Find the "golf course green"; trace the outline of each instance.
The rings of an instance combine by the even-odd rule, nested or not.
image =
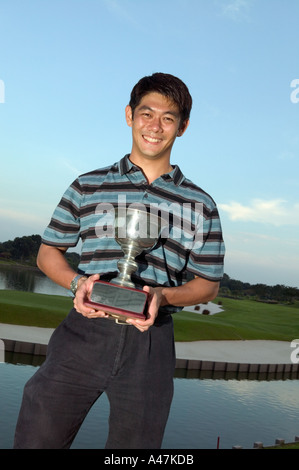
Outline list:
[[[224,298],[214,300],[215,304],[221,299],[223,312],[212,315],[203,315],[186,311],[180,312],[173,315],[176,341],[217,340],[271,340],[290,341],[299,338],[299,301],[291,305],[270,304],[258,302],[251,300],[240,300]],[[72,297],[67,297],[9,290],[0,290],[0,323],[55,328],[64,318],[72,306]]]

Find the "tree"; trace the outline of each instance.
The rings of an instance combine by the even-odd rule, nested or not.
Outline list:
[[[16,261],[27,262],[32,263],[36,258],[41,241],[41,235],[32,235],[30,236],[16,237],[13,241],[9,240],[0,244],[0,255],[6,252],[6,257],[8,257],[7,254],[9,254],[11,259]]]

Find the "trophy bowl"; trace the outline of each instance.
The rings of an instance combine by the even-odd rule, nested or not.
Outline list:
[[[105,282],[100,280],[95,282],[91,293],[90,300],[87,304],[98,310],[103,310],[113,319],[119,323],[129,317],[145,319],[147,306],[148,294],[135,286],[131,277],[138,267],[135,258],[143,252],[151,250],[156,244],[160,236],[161,230],[161,219],[158,215],[147,212],[144,206],[135,205],[128,208],[117,208],[115,211],[114,229],[115,239],[120,246],[124,254],[123,258],[119,259],[117,264],[119,272],[116,278],[114,278],[109,282]]]

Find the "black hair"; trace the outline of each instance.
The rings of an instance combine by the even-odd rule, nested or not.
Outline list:
[[[134,117],[134,112],[144,96],[152,92],[159,93],[173,101],[178,106],[181,118],[181,123],[184,123],[190,116],[192,105],[192,98],[187,87],[183,81],[173,75],[161,73],[154,73],[153,75],[145,77],[139,80],[132,90],[129,104],[132,110],[132,114]]]

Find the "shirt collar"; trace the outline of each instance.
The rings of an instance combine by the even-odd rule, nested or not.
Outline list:
[[[129,158],[129,156],[131,155],[127,154],[120,160],[119,165],[119,169],[121,176],[128,173],[132,171],[137,171],[140,169],[132,163]]]
[[[178,166],[177,165],[173,165],[173,169],[170,173],[163,175],[162,176],[165,181],[173,181],[176,186],[178,186],[184,181],[185,177]],[[122,176],[128,173],[132,172],[139,171],[139,168],[131,162],[129,158],[130,154],[127,154],[121,159],[119,163],[119,167],[120,175]]]

